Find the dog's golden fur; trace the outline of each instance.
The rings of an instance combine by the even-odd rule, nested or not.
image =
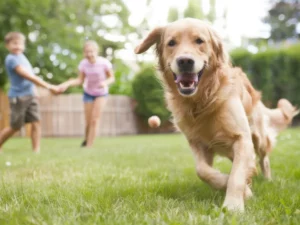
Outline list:
[[[137,54],[144,52],[151,46],[155,44],[159,62],[160,78],[164,86],[166,100],[168,108],[172,113],[175,126],[185,135],[195,156],[197,173],[201,179],[218,189],[226,189],[226,196],[223,206],[235,210],[244,211],[244,199],[253,195],[249,186],[252,177],[256,170],[254,146],[258,154],[263,156],[264,161],[266,149],[272,145],[264,129],[272,123],[272,113],[280,117],[284,114],[274,113],[263,105],[260,100],[261,96],[259,92],[254,89],[247,77],[240,68],[232,67],[227,53],[224,49],[221,39],[209,24],[195,19],[182,19],[166,26],[155,28],[135,50]],[[188,88],[183,87],[174,81],[181,70],[178,60],[182,59],[184,64],[186,59],[192,60],[193,68],[182,76],[194,76],[193,81],[188,80]],[[215,153],[225,156],[231,159],[233,163],[232,169],[229,175],[223,174],[213,168],[213,158]],[[291,107],[288,118],[292,118],[295,113],[295,108]],[[183,93],[180,87],[184,90],[188,89],[188,94]],[[198,81],[195,74],[200,77]]]
[[[255,107],[254,113],[252,114],[250,123],[251,125],[252,138],[255,150],[259,158],[260,165],[263,173],[266,178],[270,180],[271,178],[271,171],[270,166],[269,155],[274,147],[276,143],[276,138],[279,133],[286,128],[292,121],[293,117],[297,115],[299,112],[288,100],[284,99],[279,99],[276,109],[270,109],[264,106],[264,105],[261,101],[256,104]]]

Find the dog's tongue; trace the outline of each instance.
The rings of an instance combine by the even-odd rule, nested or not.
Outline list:
[[[197,84],[198,80],[198,76],[195,74],[178,74],[180,75],[176,75],[176,78],[175,83],[184,82],[196,82]]]

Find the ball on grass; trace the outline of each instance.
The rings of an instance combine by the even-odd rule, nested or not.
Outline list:
[[[159,117],[157,116],[153,116],[149,117],[148,121],[148,125],[152,128],[156,128],[160,126],[161,122]]]

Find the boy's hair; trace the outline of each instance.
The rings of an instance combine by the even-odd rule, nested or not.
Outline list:
[[[5,37],[5,44],[8,44],[10,41],[18,39],[21,39],[25,41],[26,39],[25,35],[19,32],[10,32],[6,34]]]
[[[83,49],[86,49],[84,48],[88,45],[93,45],[97,50],[98,52],[99,50],[99,46],[97,42],[93,40],[87,40],[84,45]]]

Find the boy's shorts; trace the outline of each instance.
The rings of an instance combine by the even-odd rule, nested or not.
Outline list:
[[[35,122],[40,120],[40,118],[39,105],[36,97],[32,96],[21,96],[23,97],[19,97],[9,98],[10,108],[11,112],[10,117],[10,127],[16,130],[20,129],[25,123],[30,123]]]

